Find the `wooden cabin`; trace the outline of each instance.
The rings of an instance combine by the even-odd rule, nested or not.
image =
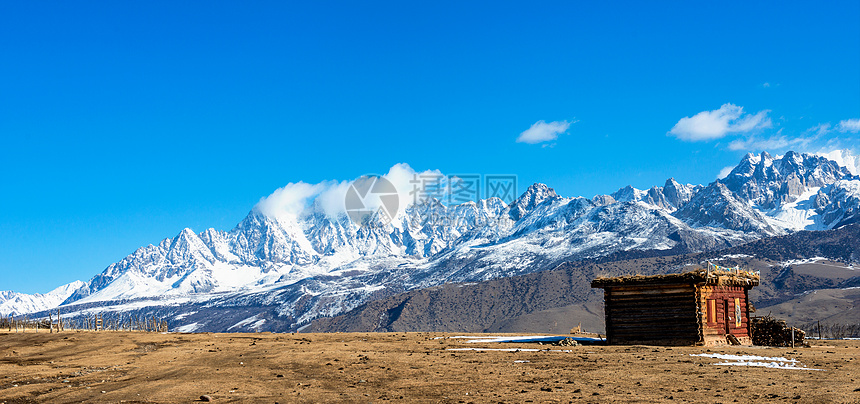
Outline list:
[[[749,290],[759,284],[759,274],[735,268],[726,268],[710,264],[706,268],[684,273],[646,276],[626,276],[610,278],[598,278],[592,281],[591,287],[604,289],[606,333],[608,343],[622,345],[642,344],[647,345],[717,345],[734,344],[751,345],[749,321],[752,308],[748,301]]]

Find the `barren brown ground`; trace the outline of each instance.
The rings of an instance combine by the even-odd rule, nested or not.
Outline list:
[[[708,351],[706,347],[600,346],[557,347],[533,344],[469,344],[449,333],[247,334],[168,334],[125,332],[66,332],[60,334],[0,333],[0,402],[141,402],[174,403],[193,402],[203,395],[210,395],[214,402],[361,402],[408,401],[454,403],[504,402],[595,403],[620,402],[797,402],[801,403],[860,402],[860,341],[815,341],[811,348],[711,347],[710,352],[795,358],[807,366],[825,371],[792,370],[712,365],[719,360],[689,356]],[[459,347],[513,348],[569,350],[565,352],[451,351]]]

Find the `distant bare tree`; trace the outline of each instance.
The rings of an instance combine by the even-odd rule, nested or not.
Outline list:
[[[815,322],[804,325],[802,328],[810,334],[808,335],[820,336],[823,338],[842,339],[852,337],[860,337],[860,323],[851,324],[845,323],[821,323]]]

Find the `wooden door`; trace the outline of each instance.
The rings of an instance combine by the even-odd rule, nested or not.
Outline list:
[[[724,300],[724,312],[725,334],[728,335],[730,334],[730,317],[729,300],[725,299],[727,300]]]

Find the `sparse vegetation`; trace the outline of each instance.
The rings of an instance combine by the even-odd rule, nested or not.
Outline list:
[[[19,332],[46,330],[59,330],[128,331],[168,332],[168,321],[154,317],[138,316],[109,316],[97,315],[99,316],[76,317],[68,319],[64,319],[59,316],[47,318],[33,319],[26,316],[18,317],[11,316],[7,317],[0,317],[0,331]]]
[[[816,322],[807,324],[802,327],[807,333],[811,337],[829,338],[833,339],[856,338],[860,337],[860,323],[851,324],[841,323],[820,323]]]

